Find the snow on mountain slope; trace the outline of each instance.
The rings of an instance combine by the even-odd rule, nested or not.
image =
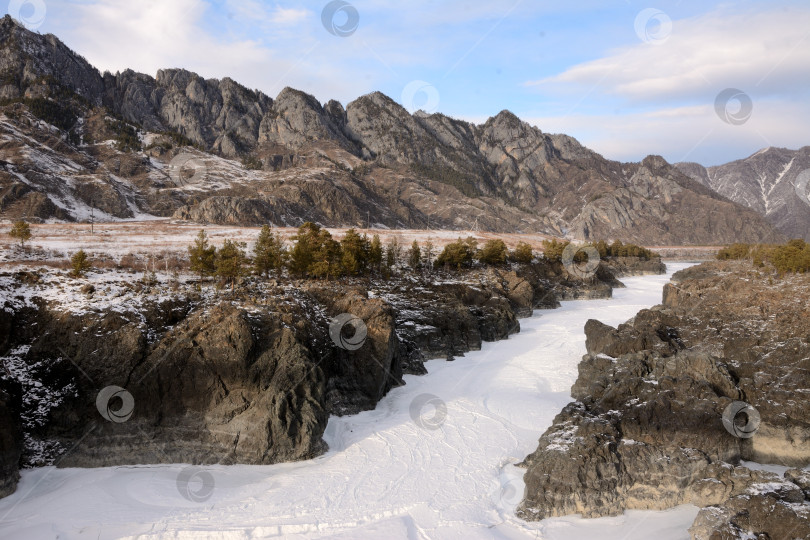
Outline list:
[[[747,158],[722,165],[706,168],[694,163],[680,163],[675,166],[694,179],[733,201],[755,210],[788,236],[810,240],[810,200],[801,198],[797,191],[796,185],[801,173],[810,174],[810,156],[810,146],[795,150],[770,147],[761,150]]]

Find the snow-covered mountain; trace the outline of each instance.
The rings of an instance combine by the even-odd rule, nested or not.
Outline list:
[[[807,180],[810,176],[810,145],[796,150],[770,147],[761,150],[747,158],[722,165],[707,168],[695,163],[679,163],[675,166],[697,181],[726,197],[758,212],[783,233],[791,237],[810,240],[810,200]]]

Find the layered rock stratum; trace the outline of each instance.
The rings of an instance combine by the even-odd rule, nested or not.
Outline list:
[[[703,507],[691,530],[694,539],[743,538],[806,538],[810,513],[805,467],[810,463],[810,309],[810,277],[804,275],[777,276],[766,268],[753,268],[750,262],[710,262],[679,272],[664,290],[663,304],[642,312],[616,329],[591,319],[586,325],[587,346],[572,393],[575,401],[566,406],[540,440],[537,450],[526,458],[526,492],[518,514],[529,520],[575,513],[588,517],[616,515],[627,509],[664,509],[685,503]],[[756,463],[777,465],[788,469],[781,475],[760,470]]]

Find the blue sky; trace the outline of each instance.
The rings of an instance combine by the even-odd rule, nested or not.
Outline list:
[[[7,2],[11,13],[41,31],[54,33],[100,69],[114,71],[130,68],[153,75],[161,67],[184,67],[207,77],[229,77],[274,97],[285,85],[308,91],[323,102],[334,98],[345,104],[365,93],[380,90],[411,109],[425,108],[478,123],[506,108],[546,132],[566,133],[609,158],[632,162],[657,153],[672,162],[687,160],[711,165],[745,157],[766,146],[799,147],[810,144],[810,6],[806,0],[719,2],[678,1],[638,2],[633,0],[561,2],[507,0],[500,2],[415,0],[398,4],[376,0],[352,0],[330,19],[340,28],[356,13],[359,23],[344,36],[332,35],[322,23],[325,1],[298,2],[247,0],[30,0]],[[718,112],[714,101],[728,87],[742,92]]]

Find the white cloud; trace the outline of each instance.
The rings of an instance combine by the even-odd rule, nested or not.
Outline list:
[[[287,9],[277,6],[270,15],[270,19],[273,23],[283,25],[295,25],[305,20],[310,17],[312,13],[308,10],[304,9],[297,9],[291,8]]]
[[[68,15],[50,19],[50,30],[99,69],[114,72],[129,68],[154,76],[159,69],[177,67],[185,68],[207,78],[229,77],[251,88],[259,88],[273,98],[285,85],[315,93],[321,99],[354,97],[368,91],[366,80],[358,76],[346,76],[347,66],[323,60],[340,52],[324,43],[328,35],[319,36],[320,24],[312,13],[304,9],[288,9],[277,6],[269,10],[253,0],[232,2],[224,7],[238,27],[242,22],[269,26],[274,32],[266,32],[270,43],[227,33],[220,27],[211,29],[206,26],[206,14],[212,7],[207,0],[141,0],[137,3],[126,0],[94,0],[76,4],[53,0],[49,7]],[[295,30],[295,25],[312,18],[312,29],[307,28]],[[283,32],[296,31],[296,39],[289,39]]]
[[[557,75],[526,83],[550,92],[570,92],[572,87],[599,88],[603,92],[620,96],[632,103],[647,102],[662,102],[678,98],[693,99],[714,95],[724,88],[735,87],[742,89],[753,96],[807,92],[810,82],[810,9],[775,9],[771,11],[741,12],[730,5],[713,12],[689,19],[675,20],[670,38],[661,44],[640,43],[611,52],[604,58],[576,65]]]
[[[258,24],[269,24],[281,26],[296,26],[314,15],[309,9],[296,8],[287,8],[277,5],[271,9],[267,9],[263,3],[256,0],[226,0],[225,6],[230,16],[237,17],[245,23],[253,25]]]
[[[715,165],[742,158],[768,146],[796,148],[809,144],[806,119],[810,118],[810,103],[797,105],[774,99],[756,102],[752,116],[745,124],[737,126],[725,123],[717,115],[712,105],[665,108],[644,112],[615,115],[579,115],[525,118],[525,120],[550,133],[565,133],[575,137],[583,144],[608,158],[623,161],[638,161],[650,154],[659,154],[672,163],[682,161],[694,161],[707,165]]]
[[[810,117],[810,8],[795,9],[781,8],[742,12],[732,6],[725,6],[713,12],[692,18],[673,21],[672,33],[664,43],[654,44],[642,42],[610,52],[602,58],[572,66],[559,74],[526,84],[562,101],[555,106],[570,113],[535,115],[529,120],[545,131],[567,133],[609,158],[634,162],[649,154],[660,154],[672,162],[690,160],[706,164],[716,164],[733,160],[767,146],[799,147],[810,144],[807,127]],[[747,122],[737,126],[724,123],[715,112],[714,102],[719,93],[728,88],[739,88],[753,101],[753,114]]]
[[[266,11],[263,5],[257,0],[225,0],[225,7],[228,12],[228,17],[238,17],[243,20],[248,21],[253,21],[264,18],[266,15]]]
[[[197,25],[208,5],[201,0],[176,0],[169,2],[158,0],[142,0],[136,3],[113,0],[99,0],[91,4],[83,4],[72,7],[77,12],[71,26],[59,32],[60,37],[87,57],[98,69],[116,71],[127,67],[150,74],[167,67],[206,66],[207,76],[220,66],[254,64],[268,60],[268,51],[264,50],[255,42],[248,40],[225,42],[216,40],[200,29]]]

